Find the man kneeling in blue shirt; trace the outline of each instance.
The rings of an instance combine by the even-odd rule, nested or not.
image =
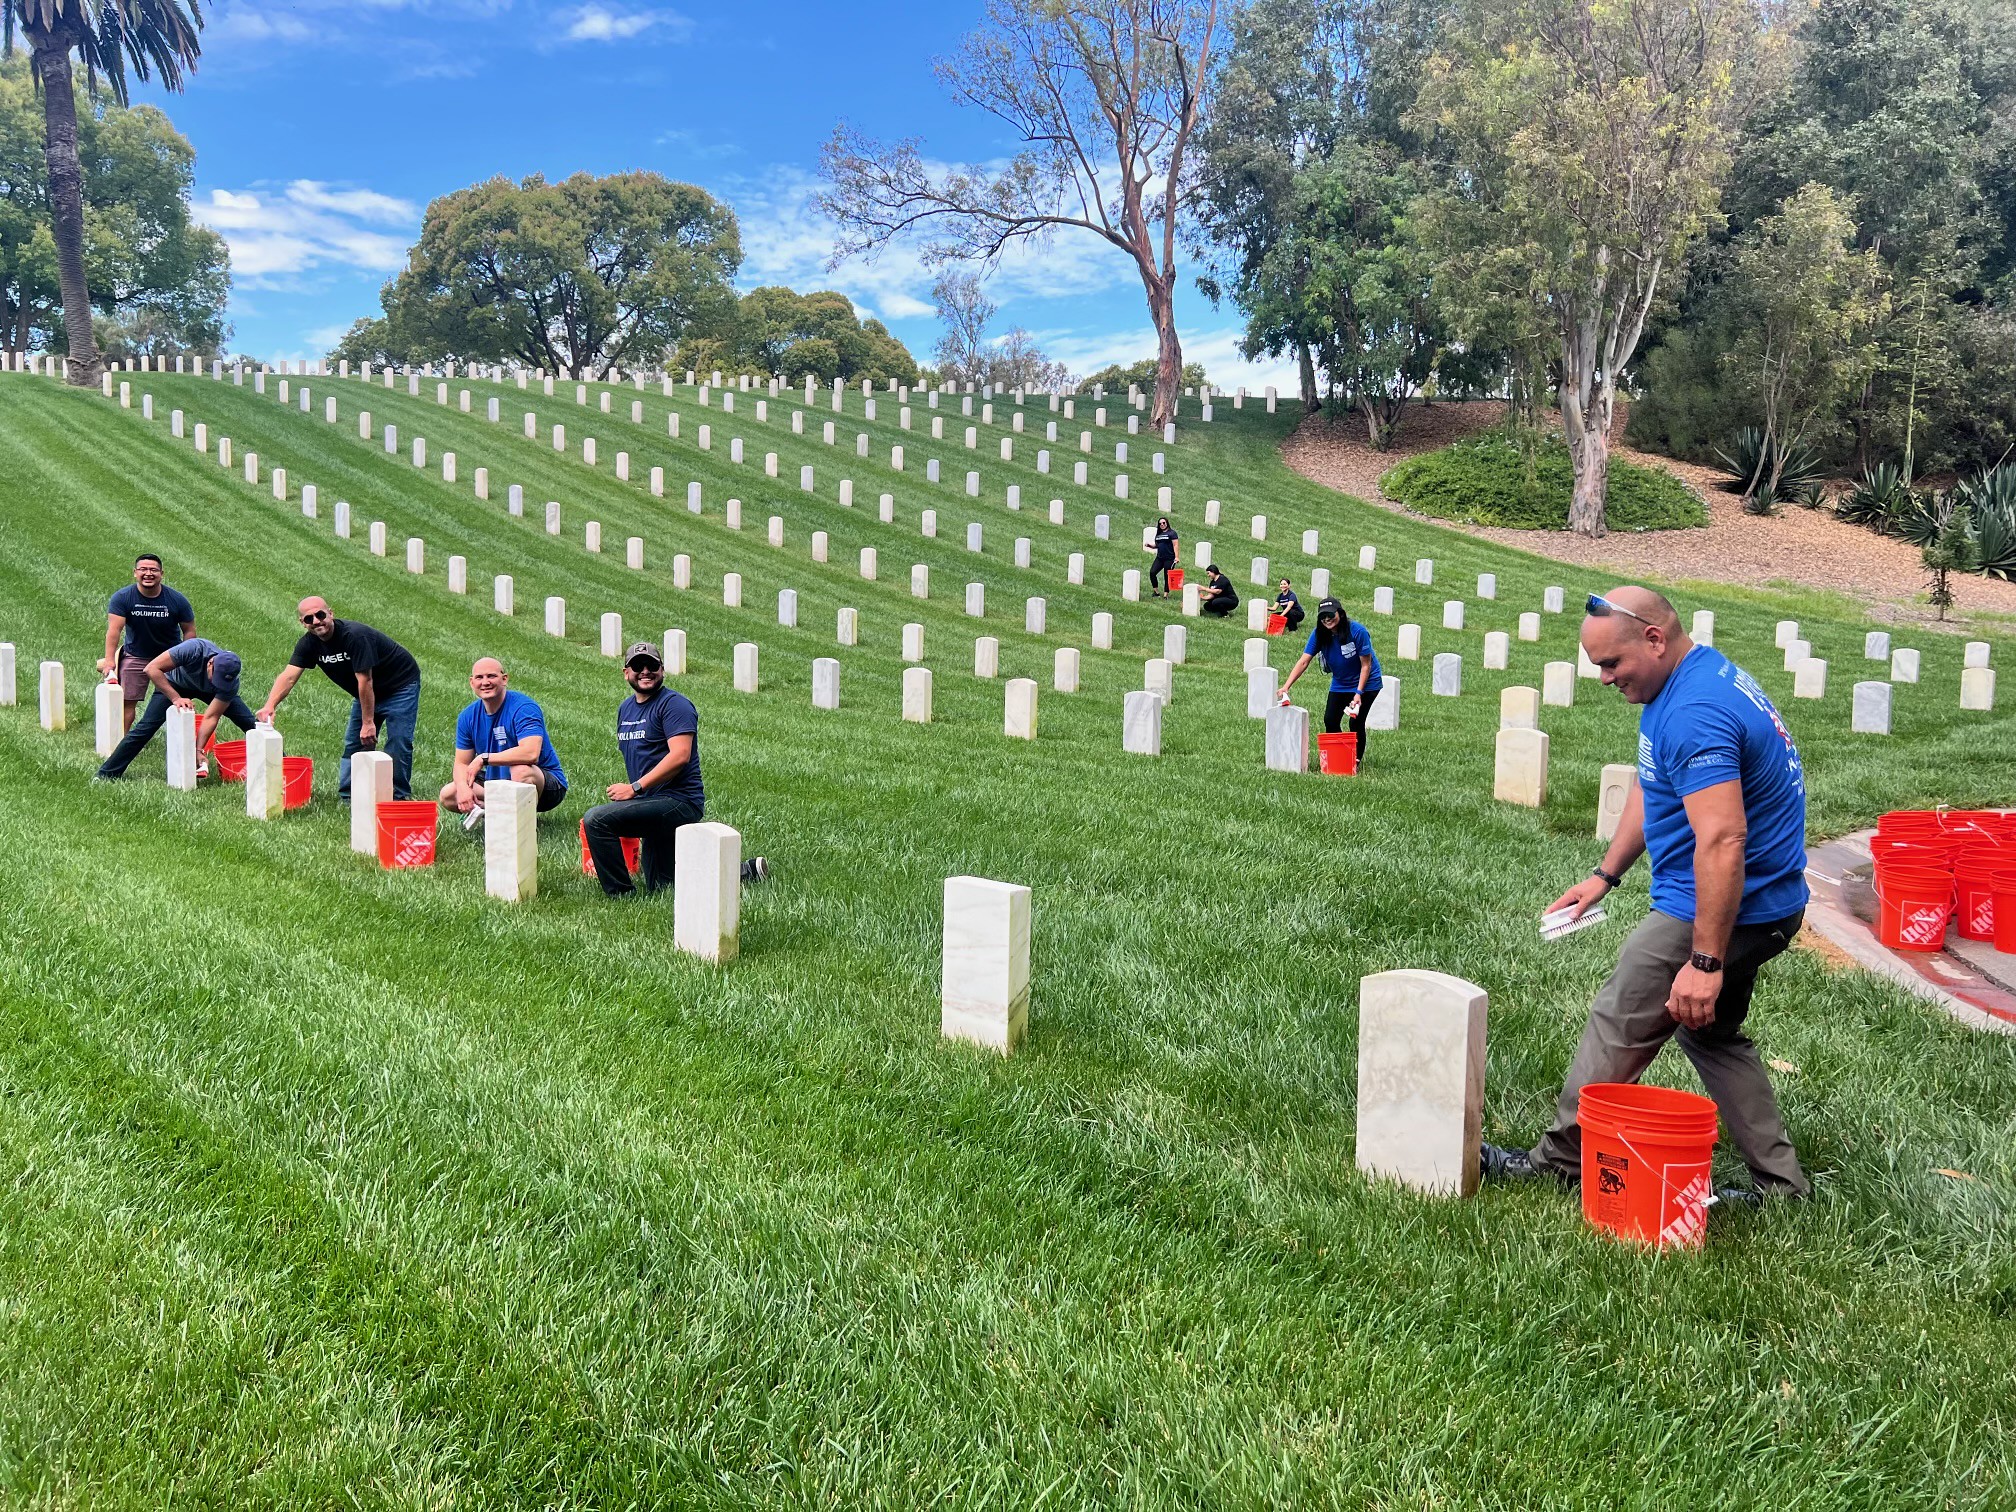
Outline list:
[[[1805,876],[1805,795],[1801,759],[1775,708],[1756,681],[1711,647],[1694,645],[1667,599],[1639,586],[1590,596],[1580,641],[1606,683],[1643,708],[1638,745],[1638,779],[1602,864],[1547,909],[1572,908],[1575,916],[1616,887],[1641,854],[1651,853],[1651,912],[1626,940],[1613,973],[1599,993],[1559,1100],[1554,1125],[1531,1151],[1482,1147],[1484,1174],[1509,1179],[1548,1173],[1569,1184],[1581,1178],[1579,1094],[1587,1083],[1635,1083],[1675,1033],[1753,1175],[1757,1189],[1723,1188],[1721,1199],[1755,1203],[1760,1194],[1805,1195],[1810,1188],[1784,1126],[1765,1067],[1743,1028],[1760,967],[1785,950],[1800,927],[1809,896]]]
[[[624,676],[632,691],[617,711],[617,738],[628,780],[607,787],[608,801],[591,808],[583,819],[584,830],[597,877],[609,898],[627,897],[636,891],[623,852],[622,839],[640,838],[644,888],[648,894],[674,885],[674,841],[678,827],[703,819],[705,799],[697,734],[698,712],[688,698],[665,685],[662,659],[652,642],[637,642],[626,651]],[[768,862],[759,855],[742,863],[743,882],[767,878]]]
[[[566,778],[539,705],[526,695],[508,688],[508,674],[496,658],[481,658],[473,665],[469,683],[476,697],[459,715],[456,732],[453,780],[439,791],[441,806],[466,816],[467,826],[480,822],[484,809],[484,786],[490,781],[514,781],[537,788],[536,812],[543,813],[559,807],[567,795]]]

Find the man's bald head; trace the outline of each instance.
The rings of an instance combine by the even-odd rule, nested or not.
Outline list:
[[[503,675],[505,670],[500,660],[493,657],[484,657],[477,660],[472,666],[472,677],[481,674]]]
[[[1582,625],[1581,642],[1586,655],[1600,669],[1605,684],[1615,686],[1630,703],[1649,703],[1692,648],[1673,606],[1662,594],[1638,585],[1621,585],[1600,596],[1601,602],[1592,605]]]
[[[325,600],[319,596],[310,596],[301,600],[297,607],[297,614],[304,617],[317,610],[326,611],[328,607]]]

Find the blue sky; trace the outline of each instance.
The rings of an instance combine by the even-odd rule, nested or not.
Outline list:
[[[196,215],[226,236],[233,250],[235,347],[271,359],[319,356],[356,317],[376,312],[378,286],[400,266],[430,198],[494,175],[650,170],[704,186],[738,212],[745,255],[741,283],[838,288],[879,316],[923,358],[939,332],[928,303],[930,275],[906,252],[826,271],[832,232],[811,206],[818,149],[842,118],[879,137],[919,136],[931,157],[961,162],[1003,158],[1014,146],[985,115],[953,106],[933,79],[930,60],[953,49],[981,12],[977,4],[899,0],[675,8],[648,0],[592,0],[554,7],[509,0],[298,0],[281,4],[228,3],[208,8],[203,63],[182,96],[152,94],[197,148]],[[1043,253],[1015,258],[991,279],[1000,330],[1025,325],[1048,353],[1080,372],[1154,351],[1139,283],[1126,259],[1088,234],[1065,232]],[[1239,363],[1233,312],[1213,309],[1187,282],[1179,313],[1188,360],[1203,360],[1217,384],[1289,382],[1289,374]]]

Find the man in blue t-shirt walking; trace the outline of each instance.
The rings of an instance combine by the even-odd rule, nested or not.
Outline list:
[[[649,894],[674,885],[674,838],[679,827],[703,819],[705,799],[697,734],[698,712],[688,698],[665,685],[662,659],[652,642],[632,643],[625,655],[624,677],[632,691],[617,709],[617,738],[628,780],[607,787],[607,801],[589,809],[582,823],[597,877],[609,898],[621,898],[636,892],[621,844],[623,838],[640,838],[644,889]],[[744,882],[768,878],[768,862],[760,856],[742,862]]]
[[[1713,648],[1692,643],[1667,599],[1640,586],[1590,596],[1580,640],[1604,680],[1642,708],[1637,780],[1606,856],[1594,872],[1548,907],[1581,912],[1616,887],[1641,854],[1651,854],[1651,912],[1625,942],[1612,975],[1599,993],[1558,1103],[1554,1125],[1531,1151],[1482,1147],[1484,1174],[1514,1178],[1546,1173],[1570,1183],[1580,1179],[1579,1094],[1590,1083],[1635,1082],[1675,1033],[1755,1179],[1757,1189],[1727,1188],[1719,1197],[1754,1203],[1762,1195],[1805,1195],[1811,1189],[1782,1122],[1766,1069],[1743,1027],[1760,967],[1786,949],[1802,924],[1809,893],[1805,879],[1805,791],[1800,757],[1776,710],[1755,680]]]
[[[480,822],[484,809],[484,787],[490,781],[514,781],[537,788],[536,812],[543,813],[558,807],[568,794],[566,778],[539,705],[528,696],[508,687],[508,675],[498,659],[485,657],[473,664],[469,685],[476,697],[458,716],[452,780],[440,790],[441,805],[466,817],[468,828]]]

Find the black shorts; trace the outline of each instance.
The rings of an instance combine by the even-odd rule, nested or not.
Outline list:
[[[540,786],[535,809],[535,813],[546,813],[559,807],[568,795],[568,788],[565,784],[548,781]]]

